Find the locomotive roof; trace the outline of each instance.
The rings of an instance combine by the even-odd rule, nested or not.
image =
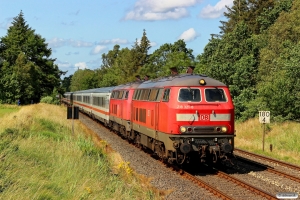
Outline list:
[[[151,88],[156,87],[160,88],[170,86],[181,86],[185,87],[200,86],[199,81],[202,79],[204,79],[206,83],[204,86],[216,86],[214,87],[226,86],[225,84],[219,81],[209,77],[205,75],[197,74],[180,74],[180,75],[164,77],[146,81],[138,81],[125,84],[117,86],[108,87],[91,89],[78,91],[75,91],[74,94],[83,93],[109,93],[113,91],[114,90],[131,89],[140,88]]]
[[[129,89],[134,89],[139,87],[142,82],[143,81],[135,81],[137,82],[132,82],[121,85],[115,87],[114,90]]]
[[[179,74],[181,75],[165,77],[152,80],[146,81],[140,84],[139,88],[148,88],[157,87],[176,86],[186,86],[184,87],[191,86],[200,86],[199,80],[204,79],[206,83],[204,86],[216,86],[214,87],[226,86],[225,84],[219,81],[209,77],[205,75],[197,74]]]

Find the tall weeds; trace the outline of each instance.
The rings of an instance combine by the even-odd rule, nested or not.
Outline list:
[[[300,123],[295,122],[273,123],[268,124],[264,125],[259,123],[258,119],[251,119],[247,121],[242,123],[237,123],[235,128],[237,132],[235,140],[237,149],[239,148],[251,151],[258,153],[288,162],[295,164],[300,165],[300,136],[299,138]],[[265,134],[264,151],[263,150],[263,136],[265,130]],[[272,145],[272,148],[269,147]]]
[[[74,124],[75,135],[72,132],[72,122],[66,119],[66,108],[58,106],[46,104],[34,104],[36,105],[23,106],[20,110],[7,115],[0,120],[0,199],[160,199],[159,193],[153,190],[149,184],[144,182],[135,174],[125,172],[130,169],[129,164],[122,168],[113,167],[118,164],[116,164],[106,152],[106,145],[95,145],[93,136],[87,133],[87,128],[77,121]]]

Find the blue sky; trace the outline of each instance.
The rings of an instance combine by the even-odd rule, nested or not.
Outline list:
[[[71,75],[78,69],[95,69],[100,67],[101,63],[101,55],[113,49],[114,44],[118,44],[123,48],[127,47],[131,48],[135,41],[140,39],[145,28],[147,36],[151,43],[150,53],[151,53],[165,43],[173,43],[180,39],[184,39],[188,48],[194,49],[193,54],[196,56],[202,53],[212,34],[218,34],[220,31],[221,20],[226,20],[223,15],[226,10],[225,5],[231,7],[233,0],[47,0],[0,0],[0,37],[5,36],[10,25],[14,17],[18,16],[21,10],[28,25],[38,34],[45,38],[48,45],[52,50],[52,54],[51,58],[56,58],[56,63],[62,71],[68,71],[67,76]]]

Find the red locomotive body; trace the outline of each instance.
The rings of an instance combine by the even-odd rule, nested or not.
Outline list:
[[[139,86],[140,85],[139,81],[134,83],[130,83],[123,85],[122,85],[115,87],[113,92],[112,93],[110,101],[110,127],[116,131],[121,133],[124,137],[126,137],[130,138],[131,130],[131,106],[133,93],[135,88]]]
[[[205,76],[188,74],[183,75],[172,76],[156,80],[147,81],[135,86],[132,99],[131,112],[131,133],[127,133],[139,145],[149,148],[162,158],[167,159],[171,162],[176,161],[181,164],[195,155],[200,157],[202,161],[216,161],[220,158],[226,158],[226,155],[232,153],[234,145],[234,108],[227,85]]]

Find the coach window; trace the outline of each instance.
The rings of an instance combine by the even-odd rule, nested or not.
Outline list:
[[[215,88],[210,88],[212,89],[208,88],[210,89],[205,89],[205,97],[207,102],[226,102],[227,100],[226,96],[223,89]]]
[[[200,102],[201,98],[200,97],[200,90],[198,89],[194,89],[187,87],[189,88],[181,88],[179,92],[178,99],[178,101],[183,102]]]
[[[162,101],[169,101],[170,92],[170,88],[168,88],[164,90],[163,98]]]

